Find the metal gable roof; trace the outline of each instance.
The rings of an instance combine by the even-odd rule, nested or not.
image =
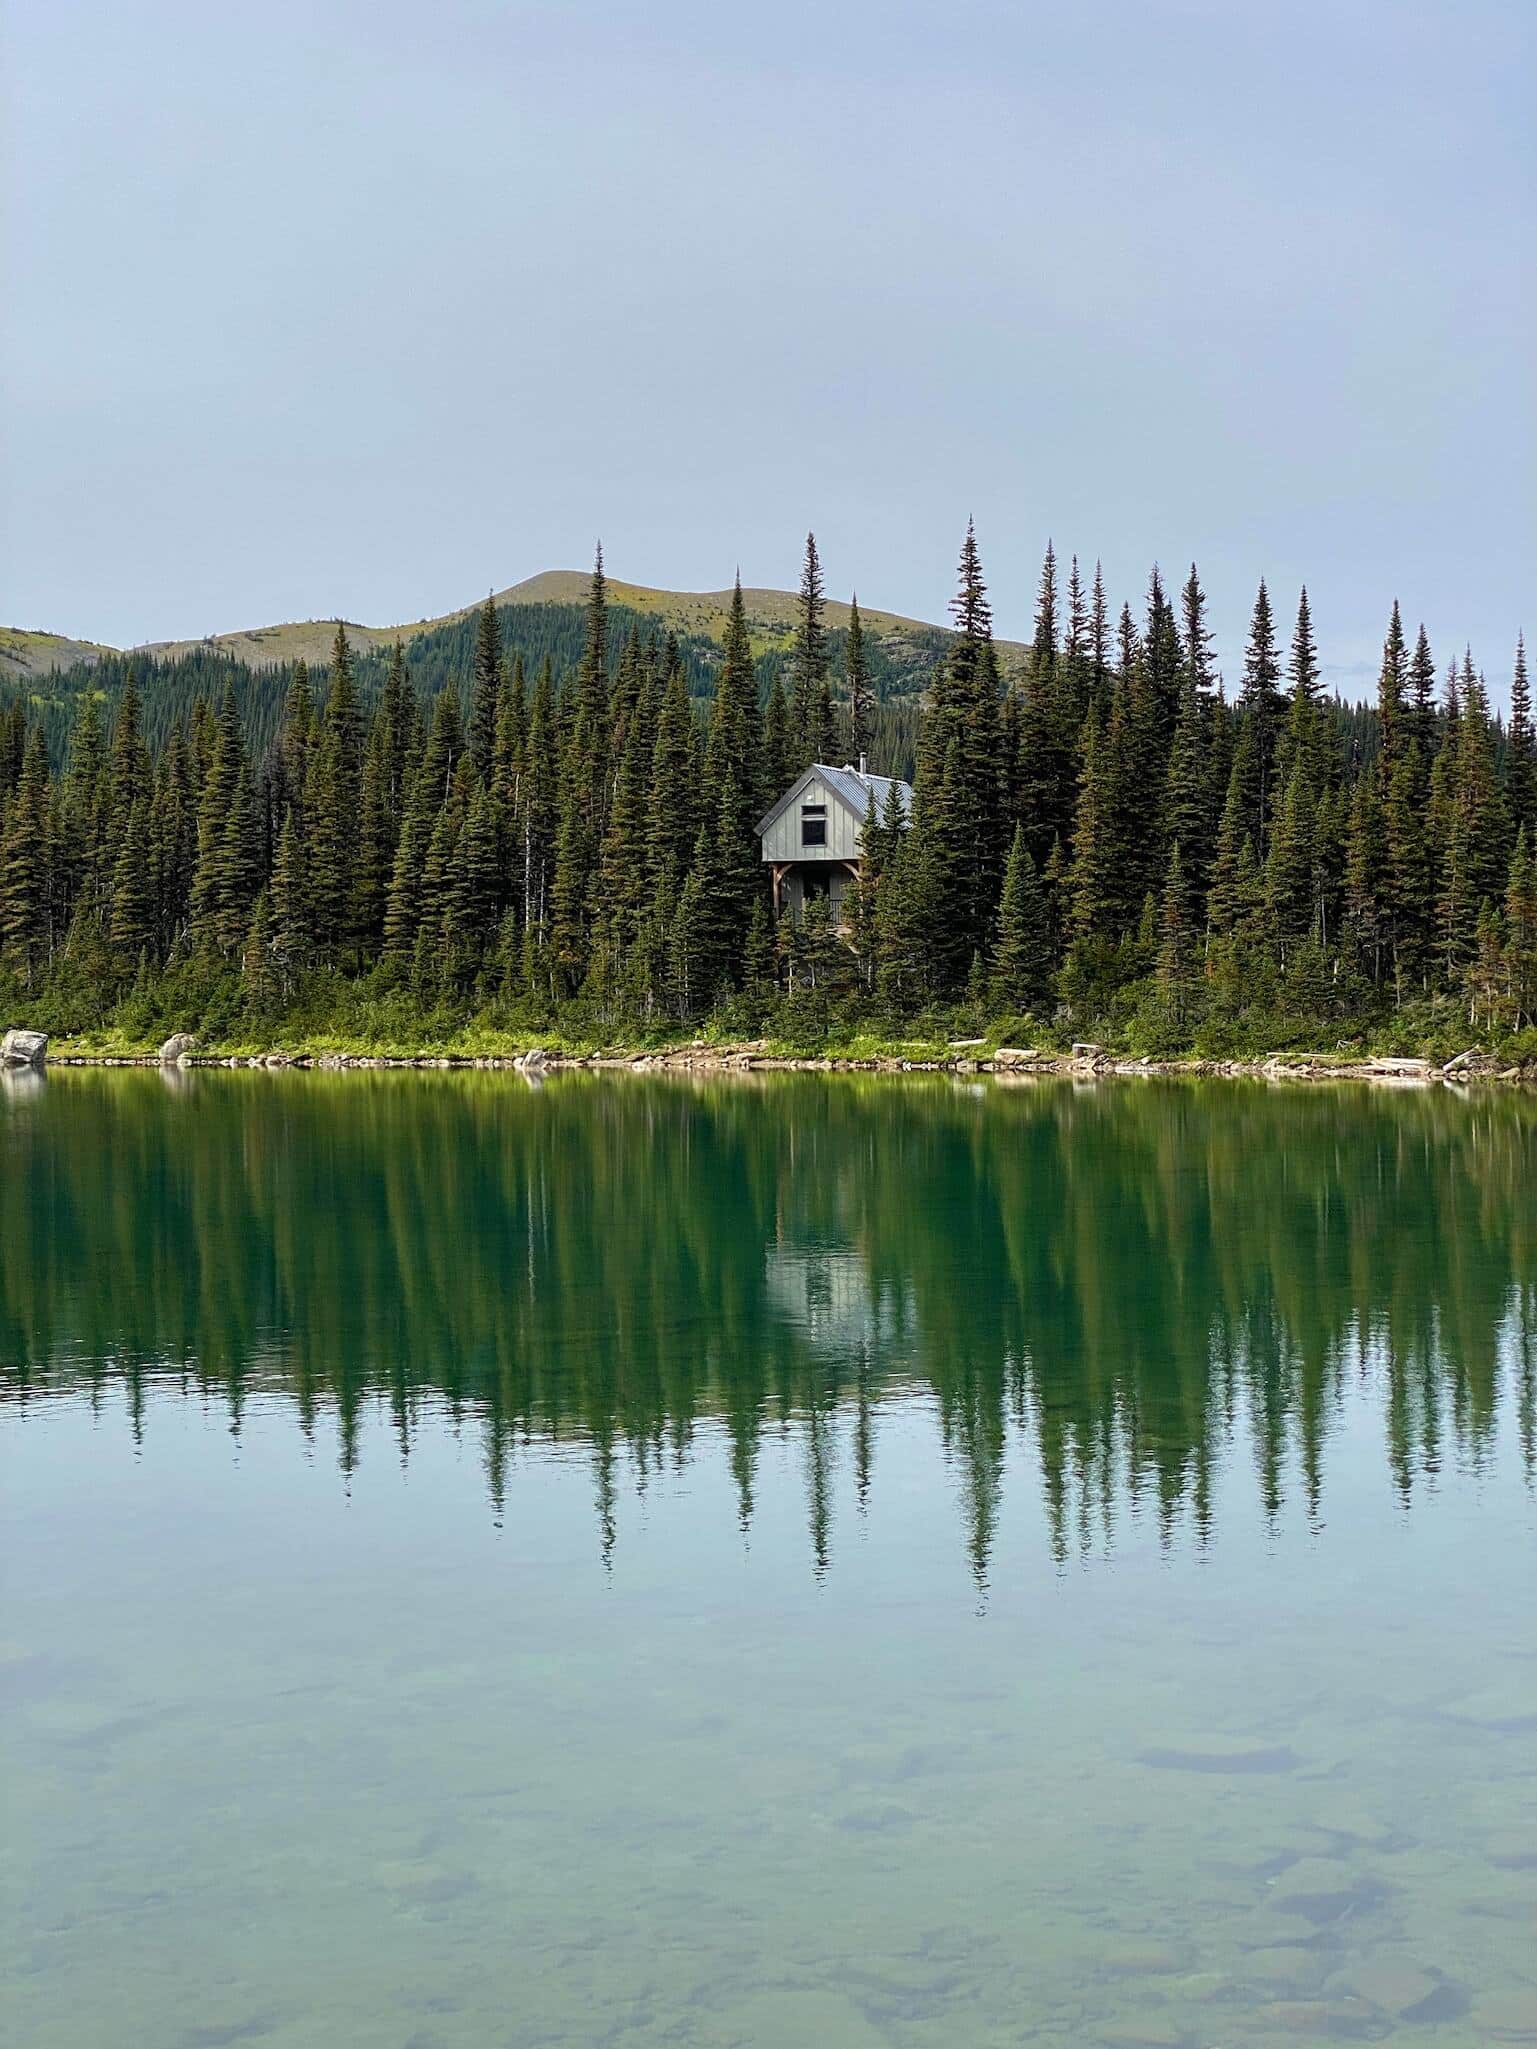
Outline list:
[[[904,813],[911,816],[912,788],[903,780],[860,773],[855,767],[815,763],[806,769],[757,824],[757,836],[763,836],[814,777],[823,780],[850,812],[863,822],[873,796],[878,817],[883,814],[891,789],[895,784]]]

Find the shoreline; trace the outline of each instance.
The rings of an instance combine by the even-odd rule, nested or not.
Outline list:
[[[1481,1049],[1471,1049],[1446,1062],[1414,1057],[1277,1054],[1256,1058],[1122,1056],[1087,1045],[1069,1053],[958,1042],[935,1054],[797,1055],[750,1043],[576,1052],[536,1046],[500,1054],[371,1054],[334,1051],[291,1053],[278,1049],[251,1055],[186,1050],[169,1059],[156,1052],[61,1051],[49,1055],[44,1065],[65,1068],[157,1068],[168,1071],[232,1070],[509,1072],[531,1081],[562,1072],[738,1074],[749,1073],[933,1073],[1013,1079],[1055,1077],[1082,1080],[1106,1078],[1226,1078],[1277,1081],[1353,1080],[1400,1086],[1462,1085],[1475,1082],[1537,1086],[1537,1060],[1510,1062]]]

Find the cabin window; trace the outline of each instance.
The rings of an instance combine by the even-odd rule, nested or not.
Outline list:
[[[801,842],[803,846],[822,846],[826,844],[826,808],[824,804],[806,804],[801,807]]]

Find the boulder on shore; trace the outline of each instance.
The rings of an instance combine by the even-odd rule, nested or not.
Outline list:
[[[18,1028],[7,1030],[0,1042],[0,1064],[9,1067],[40,1067],[45,1064],[48,1034]]]
[[[158,1057],[161,1065],[171,1065],[194,1051],[197,1043],[195,1035],[187,1033],[177,1033],[169,1037],[160,1047]]]

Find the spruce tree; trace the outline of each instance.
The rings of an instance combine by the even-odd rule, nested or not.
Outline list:
[[[626,963],[639,941],[647,904],[649,874],[648,849],[652,769],[655,736],[642,703],[638,700],[627,723],[615,790],[601,852],[596,903],[596,917],[614,962]]]
[[[1143,656],[1148,680],[1157,710],[1159,731],[1164,750],[1168,747],[1177,713],[1181,672],[1185,665],[1185,655],[1174,610],[1166,595],[1157,563],[1150,572]]]
[[[191,928],[195,944],[221,950],[230,944],[228,936],[234,915],[246,916],[248,904],[235,904],[231,899],[232,864],[227,832],[235,812],[237,791],[244,777],[249,795],[246,749],[233,682],[228,682],[221,703],[214,746],[201,794],[198,824],[198,849],[190,902]]]
[[[1425,626],[1420,624],[1415,649],[1408,671],[1408,685],[1413,734],[1427,763],[1433,751],[1435,740],[1435,670]]]
[[[1181,684],[1180,704],[1171,750],[1164,806],[1164,828],[1169,838],[1181,846],[1183,877],[1197,906],[1203,905],[1214,834],[1207,769],[1207,707],[1199,694],[1196,669],[1188,666]]]
[[[808,532],[797,609],[797,621],[791,653],[791,737],[797,750],[796,773],[818,758],[823,690],[827,663],[824,586],[814,534]]]
[[[1304,755],[1293,761],[1273,826],[1266,866],[1266,892],[1270,921],[1284,967],[1296,947],[1315,933],[1317,921],[1316,797],[1310,763]]]
[[[1395,986],[1400,1003],[1410,982],[1419,976],[1429,957],[1434,933],[1435,869],[1426,829],[1425,809],[1429,784],[1417,735],[1398,755],[1386,777],[1380,802],[1383,846],[1382,908],[1392,951]]]
[[[594,888],[606,819],[609,778],[610,708],[607,666],[607,606],[601,547],[597,549],[589,590],[584,649],[576,681],[572,723],[564,754],[551,904],[554,963],[565,992],[574,994],[585,978],[589,962]]]
[[[989,992],[992,1004],[999,1013],[1043,1009],[1050,999],[1053,962],[1049,913],[1021,824],[1015,831],[1005,874]]]
[[[1073,771],[1078,721],[1075,680],[1058,664],[1059,606],[1054,548],[1049,540],[1039,580],[1030,662],[1025,681],[1015,759],[1009,764],[1012,786],[1008,811],[1025,823],[1028,842],[1038,860],[1043,860],[1052,841],[1070,829],[1074,794]]]
[[[1385,640],[1379,677],[1377,708],[1381,727],[1382,751],[1389,770],[1398,751],[1407,742],[1409,666],[1399,602],[1395,599]]]
[[[1346,940],[1360,969],[1375,983],[1381,982],[1386,938],[1385,891],[1386,848],[1377,778],[1361,774],[1354,785],[1346,837],[1344,891]]]
[[[765,789],[777,796],[787,791],[801,770],[803,745],[792,729],[791,711],[780,672],[775,672],[763,713],[763,753]]]
[[[313,928],[307,863],[304,858],[296,811],[290,805],[280,831],[272,878],[269,911],[272,955],[285,997],[308,963],[313,945]]]
[[[1515,1030],[1537,1027],[1537,858],[1534,854],[1530,828],[1523,823],[1516,840],[1505,896],[1505,984],[1510,1026]]]
[[[279,739],[280,787],[278,794],[279,823],[283,808],[290,805],[302,806],[308,785],[311,754],[315,738],[315,717],[307,663],[301,658],[296,662],[286,695]]]
[[[752,655],[739,574],[725,633],[722,664],[712,705],[701,779],[701,826],[706,835],[712,887],[719,895],[704,908],[716,954],[708,963],[722,979],[734,979],[739,970],[754,896],[762,886],[762,868],[756,826],[761,804],[761,738]]]
[[[446,928],[453,956],[464,975],[472,975],[490,952],[496,939],[501,909],[501,854],[495,803],[487,786],[477,778],[472,788],[462,827],[455,843],[445,891]]]
[[[1252,862],[1252,844],[1247,833],[1248,813],[1245,797],[1245,778],[1241,765],[1235,760],[1232,768],[1217,833],[1208,899],[1208,928],[1214,939],[1231,939],[1248,907],[1242,879],[1244,853],[1247,848]]]
[[[1192,562],[1188,576],[1181,592],[1185,669],[1202,701],[1215,691],[1218,681],[1214,658],[1211,651],[1212,634],[1207,624],[1207,599],[1199,580],[1196,564]],[[1188,847],[1184,852],[1188,860]]]
[[[522,905],[526,965],[531,983],[546,984],[542,969],[535,970],[534,963],[547,943],[559,807],[557,744],[558,719],[550,664],[547,658],[541,665],[530,704],[527,760],[516,827],[516,861],[521,875]]]
[[[1178,840],[1172,846],[1159,912],[1158,931],[1157,981],[1168,1021],[1177,1030],[1183,1030],[1191,1021],[1199,942],[1199,916],[1193,892],[1182,861]]]
[[[699,755],[695,725],[681,661],[672,662],[662,694],[652,758],[648,834],[648,873],[653,890],[667,880],[675,893],[687,872],[699,827]],[[786,786],[778,780],[787,770],[782,758],[775,772],[774,794]]]
[[[1531,696],[1523,636],[1518,636],[1516,649],[1511,694],[1511,715],[1508,729],[1506,767],[1506,802],[1512,829],[1518,833],[1525,827],[1531,838],[1537,839],[1537,735],[1534,731]]]
[[[468,729],[468,742],[471,755],[482,778],[489,783],[496,741],[497,714],[503,679],[501,632],[493,597],[489,594],[479,614],[472,670],[471,708]]]
[[[342,958],[350,951],[354,938],[355,893],[354,879],[361,800],[362,728],[351,649],[344,626],[338,621],[329,671],[326,701],[308,771],[304,817],[311,871],[317,948],[325,958]]]
[[[1461,677],[1461,712],[1448,841],[1445,852],[1438,906],[1440,942],[1449,975],[1473,958],[1479,914],[1485,902],[1498,902],[1507,874],[1508,819],[1495,768],[1492,731],[1482,679],[1474,672],[1469,654]]]
[[[181,726],[174,727],[156,774],[151,823],[156,885],[158,951],[164,956],[174,949],[185,927],[197,857],[198,825],[187,742]]]
[[[1078,559],[1075,553],[1070,560],[1066,614],[1062,652],[1063,679],[1065,694],[1071,706],[1074,725],[1080,722],[1088,703],[1091,690],[1090,609],[1082,581]]]
[[[409,780],[417,717],[415,698],[406,668],[403,645],[397,637],[366,740],[361,785],[357,859],[354,874],[354,925],[366,957],[380,942],[405,812],[410,800]],[[452,706],[457,723],[457,699]]]
[[[1110,682],[1111,629],[1101,563],[1096,561],[1091,594],[1089,624],[1089,684],[1091,700],[1104,710]]]
[[[28,734],[22,766],[5,813],[4,828],[0,836],[0,951],[28,990],[41,980],[52,950],[50,883],[50,772],[42,729],[34,726]]]
[[[1120,865],[1115,826],[1119,795],[1116,785],[1112,753],[1101,727],[1097,709],[1092,704],[1081,735],[1078,805],[1072,842],[1073,852],[1068,882],[1069,902],[1068,923],[1076,939],[1085,940],[1109,937],[1119,926],[1126,877]]]
[[[120,842],[113,878],[110,938],[130,970],[144,957],[151,957],[158,951],[158,909],[149,799],[141,796],[134,804]]]
[[[848,702],[849,759],[857,766],[867,758],[872,742],[875,701],[856,592],[852,597],[844,653],[845,679]]]
[[[276,968],[270,899],[267,890],[262,890],[257,898],[241,953],[241,968],[247,1006],[259,1015],[271,1008],[281,993],[281,982]]]
[[[930,690],[920,733],[912,828],[918,848],[911,864],[925,886],[910,899],[914,916],[921,919],[930,974],[937,990],[957,990],[963,985],[973,956],[989,945],[1003,866],[1003,780],[999,744],[1000,690],[991,616],[973,529],[969,524],[960,561],[959,588],[951,607],[957,630]]]
[[[70,873],[64,878],[70,903],[78,897],[86,903],[94,917],[101,918],[109,899],[107,864],[111,826],[106,744],[95,695],[84,694],[70,739],[69,762],[64,781],[63,800],[70,855]]]
[[[1281,671],[1279,651],[1267,588],[1262,578],[1256,597],[1245,654],[1240,704],[1253,738],[1245,760],[1251,785],[1245,791],[1248,808],[1246,827],[1258,850],[1267,844],[1271,816],[1277,800],[1276,771],[1283,707],[1279,684]]]

